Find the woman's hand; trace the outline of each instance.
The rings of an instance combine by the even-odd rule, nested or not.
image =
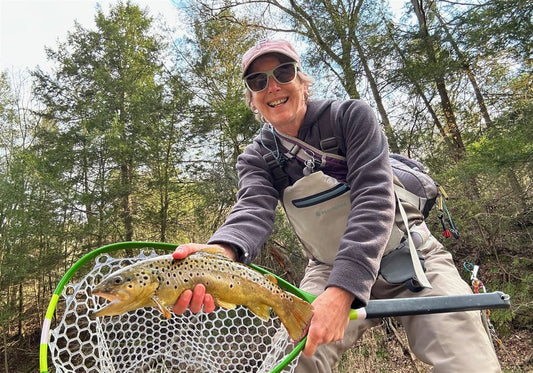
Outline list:
[[[207,313],[215,311],[215,305],[213,297],[207,293],[204,284],[197,284],[193,290],[185,290],[176,301],[172,308],[173,312],[179,315],[183,314],[188,308],[194,313],[199,313],[202,309]],[[221,255],[225,255],[229,257],[233,260],[235,259],[235,252],[230,246],[218,244],[216,245],[211,245],[190,243],[178,246],[172,255],[174,259],[183,259],[189,255],[207,248],[218,250]]]
[[[316,298],[312,304],[314,313],[310,324],[305,347],[302,353],[307,357],[312,356],[319,345],[342,340],[349,321],[350,307],[355,297],[341,288],[333,287],[328,287],[326,291]]]

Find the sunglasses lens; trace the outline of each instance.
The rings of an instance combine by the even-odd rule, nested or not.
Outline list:
[[[296,74],[296,66],[293,64],[285,64],[280,66],[273,70],[273,74],[275,78],[279,83],[283,84],[290,83],[295,78]]]
[[[265,89],[267,85],[268,81],[268,76],[266,73],[260,72],[261,73],[252,74],[247,77],[246,78],[246,83],[249,89],[256,92]]]
[[[292,82],[295,78],[297,73],[297,69],[296,64],[292,63],[286,63],[281,65],[270,71],[253,73],[249,75],[244,78],[246,85],[251,91],[258,92],[263,90],[267,87],[268,83],[268,79],[271,74],[277,82],[281,84],[286,84]]]

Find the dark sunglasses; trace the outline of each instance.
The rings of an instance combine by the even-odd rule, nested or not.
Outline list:
[[[287,84],[292,82],[296,78],[298,69],[296,62],[289,62],[278,65],[276,68],[268,71],[255,72],[248,75],[244,77],[244,83],[247,88],[252,91],[257,92],[262,91],[267,88],[268,84],[268,80],[271,75],[277,83],[282,84]]]

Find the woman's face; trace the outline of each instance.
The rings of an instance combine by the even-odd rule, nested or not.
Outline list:
[[[271,76],[268,80],[267,88],[259,92],[251,92],[251,98],[252,107],[260,112],[266,120],[274,126],[278,131],[289,135],[296,136],[304,118],[307,108],[306,101],[306,97],[308,93],[308,85],[301,82],[298,77],[290,83],[284,84],[280,84]],[[248,70],[248,74],[256,72],[271,70],[281,64],[279,58],[275,55],[270,54],[259,57],[253,62]]]

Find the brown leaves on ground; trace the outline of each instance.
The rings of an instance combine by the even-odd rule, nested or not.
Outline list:
[[[367,331],[361,340],[351,349],[344,354],[334,372],[335,373],[430,373],[430,367],[416,358],[410,351],[402,326],[388,320],[381,325]],[[501,337],[502,343],[495,346],[502,368],[503,373],[533,373],[533,331],[522,330],[507,337]]]

